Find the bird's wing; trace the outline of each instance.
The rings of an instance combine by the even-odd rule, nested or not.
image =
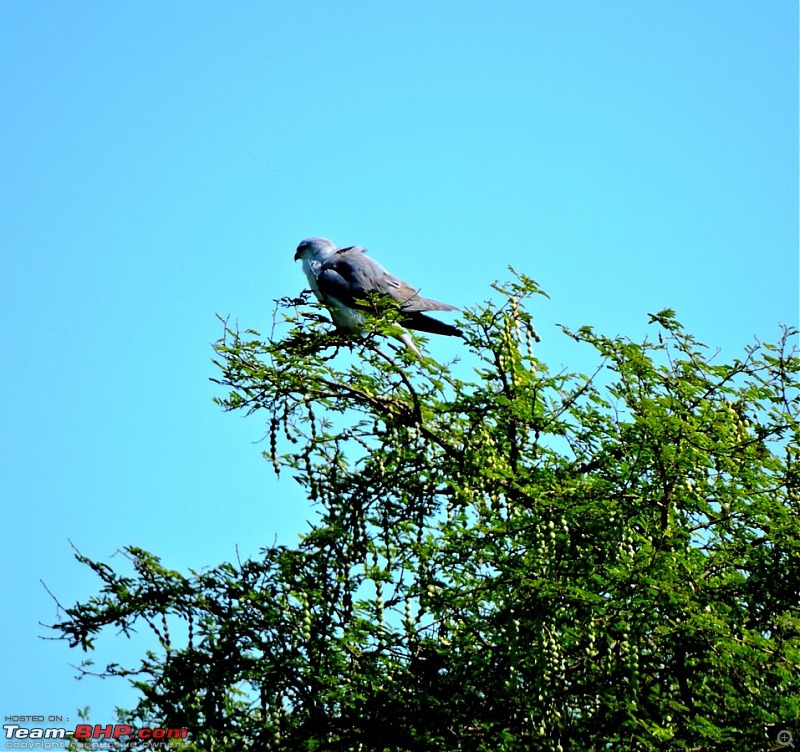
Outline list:
[[[458,310],[453,306],[421,297],[415,289],[402,280],[388,273],[382,266],[366,255],[365,249],[357,245],[339,250],[321,263],[316,277],[317,285],[323,295],[330,296],[353,308],[364,305],[371,295],[384,295],[400,304],[404,311]]]

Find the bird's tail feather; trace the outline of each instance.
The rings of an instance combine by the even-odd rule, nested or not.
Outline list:
[[[457,327],[438,320],[418,312],[414,312],[403,316],[401,323],[408,328],[428,333],[449,336],[462,336],[461,330]]]

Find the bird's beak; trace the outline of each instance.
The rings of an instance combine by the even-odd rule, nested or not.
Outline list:
[[[300,259],[300,253],[299,249],[295,252],[294,256],[294,260],[296,261]]]

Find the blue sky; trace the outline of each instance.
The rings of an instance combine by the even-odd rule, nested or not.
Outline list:
[[[95,579],[72,559],[70,540],[88,556],[105,559],[129,543],[155,552],[171,567],[201,569],[280,541],[291,544],[314,512],[290,478],[274,479],[257,443],[265,431],[259,419],[222,414],[215,405],[211,343],[221,334],[216,312],[267,333],[275,298],[303,290],[304,278],[292,258],[297,241],[312,234],[366,247],[388,268],[435,298],[465,307],[492,296],[490,282],[508,277],[508,263],[537,280],[552,298],[535,302],[543,358],[554,367],[586,367],[554,323],[641,338],[649,313],[672,306],[689,331],[732,358],[754,339],[776,340],[780,324],[798,322],[798,7],[796,2],[735,0],[471,2],[67,3],[3,0],[0,7],[0,284],[5,340],[0,356],[3,525],[2,549],[3,663],[0,714],[65,714],[90,704],[94,722],[109,723],[114,706],[131,704],[132,694],[123,682],[75,681],[69,665],[83,658],[62,643],[40,640],[56,611],[40,579],[68,606],[94,592]],[[99,664],[136,655],[136,647],[108,634],[95,657]],[[439,340],[429,345],[433,356],[451,358],[458,343]]]

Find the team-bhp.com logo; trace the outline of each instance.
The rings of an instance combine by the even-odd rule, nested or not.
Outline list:
[[[33,749],[37,747],[42,748],[45,741],[66,740],[72,739],[89,742],[100,740],[106,740],[118,742],[129,740],[163,741],[187,739],[188,733],[186,729],[142,728],[137,729],[125,724],[109,724],[105,725],[79,724],[73,729],[56,727],[48,728],[29,728],[13,723],[7,723],[3,725],[6,740],[5,748]]]

